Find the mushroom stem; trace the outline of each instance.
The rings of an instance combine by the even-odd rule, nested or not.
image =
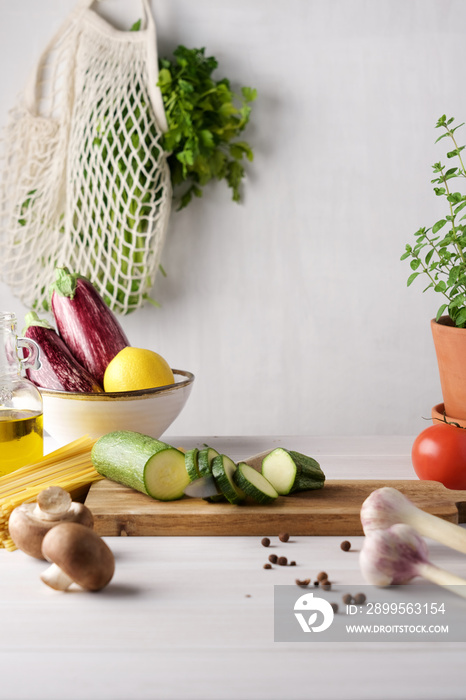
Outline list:
[[[37,504],[36,504],[32,512],[33,517],[40,520],[45,521],[60,521],[64,515],[68,512],[68,509],[59,513],[52,513],[48,512],[42,508]]]
[[[57,564],[53,564],[43,572],[40,577],[42,581],[55,590],[59,590],[66,591],[73,582],[73,579],[68,576]]]
[[[57,486],[51,486],[39,493],[37,497],[37,504],[34,510],[34,516],[43,520],[59,520],[65,516],[69,511],[72,505],[72,500],[70,494],[65,490]]]
[[[420,563],[417,567],[418,575],[432,582],[445,588],[462,597],[466,598],[466,580],[465,580],[430,563]]]
[[[440,542],[462,553],[466,553],[466,531],[459,526],[426,512],[414,505],[409,499],[396,489],[389,487],[385,487],[373,491],[362,505],[360,516],[365,535],[377,529],[386,529],[398,523],[403,523],[410,526],[420,534]]]

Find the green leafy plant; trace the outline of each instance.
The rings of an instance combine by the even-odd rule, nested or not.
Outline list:
[[[164,134],[163,145],[169,155],[168,160],[174,193],[179,210],[188,205],[194,196],[202,197],[202,187],[214,179],[220,180],[225,179],[232,192],[232,200],[240,201],[240,184],[244,176],[243,158],[253,161],[253,151],[245,140],[236,140],[248,123],[251,111],[250,103],[256,98],[256,89],[241,87],[241,95],[233,94],[228,79],[214,80],[212,75],[218,65],[216,58],[205,56],[205,49],[189,49],[179,45],[174,52],[174,60],[160,59],[159,84],[162,94],[169,130]]]
[[[405,253],[401,256],[401,260],[409,259],[412,272],[406,282],[409,287],[419,275],[425,275],[430,280],[424,292],[431,288],[442,295],[444,299],[436,314],[436,321],[447,311],[455,326],[462,328],[466,327],[466,224],[462,223],[466,217],[466,213],[460,214],[466,206],[466,195],[456,190],[456,181],[466,178],[466,171],[461,154],[465,147],[457,143],[456,132],[464,123],[453,126],[454,120],[443,115],[437,122],[436,127],[444,130],[435,143],[446,138],[451,140],[454,148],[446,153],[448,159],[456,158],[456,166],[448,168],[439,161],[432,166],[435,177],[432,181],[436,196],[445,198],[447,209],[445,217],[439,220],[430,228],[421,227],[414,235],[416,240],[415,245],[406,245]]]

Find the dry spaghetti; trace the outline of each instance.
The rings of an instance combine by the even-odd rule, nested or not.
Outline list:
[[[8,526],[9,517],[13,509],[25,502],[33,502],[41,491],[53,485],[59,486],[69,492],[72,497],[77,497],[86,492],[90,484],[103,478],[94,468],[91,461],[91,450],[96,441],[84,436],[51,453],[38,462],[28,465],[0,478],[0,547],[13,552],[15,546],[9,535]]]

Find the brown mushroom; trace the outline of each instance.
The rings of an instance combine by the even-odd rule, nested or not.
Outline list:
[[[42,555],[53,564],[40,576],[42,581],[56,590],[67,590],[73,582],[85,589],[91,591],[98,591],[107,585],[113,577],[115,565],[113,553],[102,539],[92,530],[80,524],[70,522],[58,524],[45,535],[42,544]]]
[[[10,516],[8,526],[10,536],[17,548],[31,556],[40,559],[44,558],[41,551],[41,547],[44,536],[50,529],[63,522],[77,522],[89,528],[93,528],[93,517],[91,512],[84,504],[72,502],[70,494],[59,486],[52,486],[45,489],[38,494],[36,503],[24,503],[13,510]]]

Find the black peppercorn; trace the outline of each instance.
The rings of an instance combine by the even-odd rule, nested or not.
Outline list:
[[[361,605],[365,603],[366,601],[366,595],[363,593],[359,593],[354,596],[354,600],[355,604]]]

